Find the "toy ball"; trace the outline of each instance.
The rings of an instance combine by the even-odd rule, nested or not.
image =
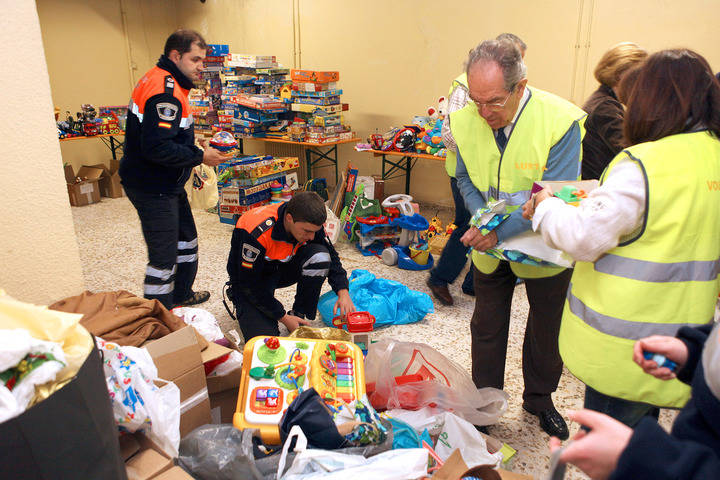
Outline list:
[[[219,131],[212,138],[209,143],[212,147],[222,152],[227,152],[235,148],[237,148],[238,144],[237,140],[233,136],[233,135],[226,131]]]

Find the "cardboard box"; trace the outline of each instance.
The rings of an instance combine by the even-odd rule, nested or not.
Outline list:
[[[290,73],[292,81],[301,82],[326,83],[339,81],[339,71],[316,71],[292,69]]]
[[[211,415],[214,423],[232,423],[234,414],[237,406],[239,387],[242,374],[242,368],[240,367],[223,376],[208,377],[207,382],[210,399]]]
[[[444,480],[456,480],[467,474],[472,474],[479,478],[481,476],[473,472],[472,473],[465,463],[459,450],[455,450],[440,469],[433,475],[433,479]],[[482,478],[489,480],[499,479],[504,480],[533,480],[532,476],[522,474],[508,471],[503,469],[488,469],[483,472]]]
[[[91,168],[98,168],[103,171],[99,184],[101,196],[111,198],[119,198],[124,196],[124,192],[119,174],[120,161],[112,159],[110,161],[110,166],[108,167],[103,164],[92,165]]]
[[[175,466],[154,478],[154,480],[193,480],[193,477],[187,473],[181,468],[177,466]]]
[[[71,165],[66,165],[64,168],[70,202],[71,206],[83,206],[99,202],[100,200],[100,192],[99,183],[103,170],[99,168],[84,166],[80,168],[76,175]],[[86,179],[78,182],[75,181],[77,177]]]
[[[201,347],[193,327],[186,327],[149,343],[144,346],[150,354],[158,370],[158,376],[164,380],[173,381],[180,390],[181,413],[180,428],[181,438],[197,427],[211,422],[209,401],[201,351]]]
[[[147,437],[141,433],[127,434],[120,437],[120,446],[121,454],[125,460],[125,467],[127,474],[129,480],[147,480],[154,479],[163,473],[173,468],[173,459],[158,446]]]

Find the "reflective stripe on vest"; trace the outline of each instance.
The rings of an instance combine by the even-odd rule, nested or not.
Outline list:
[[[705,381],[708,387],[714,395],[716,399],[720,400],[720,324],[716,324],[712,330],[704,346],[702,356],[702,362],[704,373]]]
[[[676,380],[662,381],[644,373],[632,360],[634,341],[654,334],[674,336],[680,327],[705,324],[712,319],[719,287],[718,278],[720,251],[720,190],[712,189],[713,181],[720,180],[720,142],[704,131],[670,136],[657,141],[636,145],[619,154],[607,167],[603,179],[620,161],[635,161],[645,176],[646,202],[642,230],[593,263],[581,262],[576,263],[560,330],[559,347],[565,365],[575,376],[594,389],[609,396],[661,406],[679,408],[687,401],[690,391],[688,386]]]
[[[572,284],[570,284],[567,295],[567,306],[573,314],[581,319],[588,325],[605,334],[626,339],[637,340],[653,335],[675,336],[677,332],[681,327],[688,326],[697,326],[696,324],[686,323],[657,323],[637,322],[609,316],[596,311],[586,305],[572,293]],[[706,323],[710,322],[714,319],[710,318]]]
[[[446,171],[449,176],[454,178],[456,174],[456,169],[457,161],[456,154],[455,150],[451,149],[447,149],[446,155],[445,166]],[[450,87],[448,95],[450,96],[457,87],[461,86],[467,89],[467,73],[463,73],[456,77],[453,81]]]
[[[497,147],[493,131],[479,113],[474,104],[469,104],[462,109],[450,114],[452,132],[471,180],[487,201],[505,199],[510,213],[528,201],[533,183],[542,179],[550,150],[571,128],[576,121],[581,129],[581,140],[584,135],[584,124],[585,112],[568,101],[538,89],[527,87],[530,95],[508,137],[507,146],[502,154]],[[563,268],[536,267],[510,261],[511,268],[516,275],[523,278],[536,278],[552,276],[561,272]],[[473,262],[482,273],[493,273],[499,264],[499,259],[473,250]],[[580,170],[578,158],[578,176]]]
[[[305,245],[305,242],[301,243],[294,243],[276,240],[271,237],[274,227],[264,231],[256,238],[261,245],[265,248],[265,259],[269,261],[277,261],[285,263],[291,260],[301,246]],[[274,218],[276,223],[280,221],[278,211],[283,204],[273,204],[265,206],[259,207],[242,214],[238,220],[235,228],[241,228],[250,233],[254,232],[255,228],[270,217]]]
[[[595,262],[594,267],[596,271],[626,278],[650,282],[674,282],[697,281],[711,281],[717,278],[720,271],[720,259],[705,261],[671,262],[661,263],[623,257],[610,254],[606,254]]]

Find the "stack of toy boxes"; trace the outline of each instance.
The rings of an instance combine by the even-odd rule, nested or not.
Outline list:
[[[234,225],[241,214],[251,209],[269,203],[271,183],[276,180],[283,184],[288,183],[285,178],[289,175],[295,175],[299,164],[297,157],[248,156],[235,158],[218,166],[218,182],[219,198],[218,213],[220,222]]]
[[[305,141],[313,143],[327,143],[353,137],[349,127],[345,125],[342,112],[348,109],[347,104],[341,104],[340,96],[343,92],[338,88],[339,72],[329,71],[291,70],[292,88],[292,111],[296,112],[295,116],[305,121],[307,126]]]
[[[239,137],[265,137],[268,130],[282,128],[289,123],[281,115],[289,110],[284,101],[278,97],[281,86],[285,83],[289,70],[278,65],[275,56],[262,56],[239,54],[229,54],[225,66],[225,81],[227,96],[227,102],[234,105],[233,133]]]
[[[196,89],[191,90],[189,96],[190,112],[193,116],[195,134],[201,136],[210,136],[220,129],[218,115],[220,107],[220,97],[223,89],[220,73],[229,49],[229,45],[219,44],[209,44],[210,52],[204,60],[204,70],[202,74],[202,80]]]

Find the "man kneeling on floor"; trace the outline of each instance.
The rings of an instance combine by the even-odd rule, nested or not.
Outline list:
[[[326,277],[338,297],[333,311],[344,315],[355,311],[348,289],[348,280],[337,253],[326,235],[323,225],[326,219],[326,210],[322,198],[314,192],[298,192],[287,203],[270,205],[256,208],[245,213],[240,217],[233,233],[227,268],[230,278],[229,296],[235,307],[238,322],[246,341],[253,337],[261,335],[279,335],[278,321],[292,331],[315,318],[321,289]],[[297,283],[297,288],[292,310],[286,312],[282,303],[276,299],[274,294],[276,289],[287,287]]]

